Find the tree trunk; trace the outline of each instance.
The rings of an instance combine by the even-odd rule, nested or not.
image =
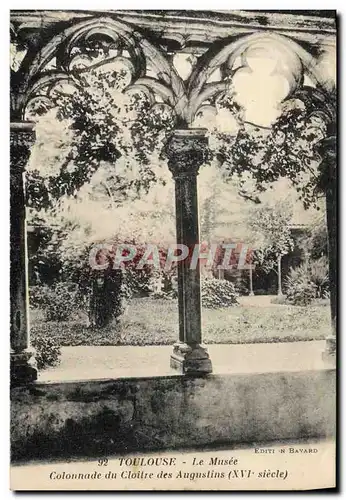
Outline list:
[[[280,254],[277,259],[278,271],[278,296],[282,296],[283,295],[282,290],[282,285],[281,268],[281,261],[282,257]]]

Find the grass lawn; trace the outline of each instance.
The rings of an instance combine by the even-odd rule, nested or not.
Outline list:
[[[203,342],[211,344],[219,343],[226,344],[303,341],[324,339],[330,330],[330,311],[326,304],[319,304],[303,307],[272,304],[262,305],[245,303],[233,307],[215,310],[203,309],[202,314]],[[95,345],[172,345],[178,338],[178,309],[177,302],[161,299],[141,298],[130,301],[129,305],[120,323],[101,330],[93,330],[87,327],[86,318],[81,315],[75,321],[61,322],[45,322],[42,313],[37,310],[31,311],[31,334],[33,339],[39,335],[46,335],[56,340],[60,346]]]

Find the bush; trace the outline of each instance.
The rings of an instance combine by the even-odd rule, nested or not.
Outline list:
[[[202,306],[206,308],[216,309],[218,308],[229,307],[238,304],[237,299],[238,294],[236,292],[234,284],[230,282],[225,280],[221,280],[213,278],[210,278],[202,280],[201,292],[202,302]]]
[[[60,361],[61,351],[60,346],[56,342],[50,335],[50,334],[45,332],[32,337],[32,344],[36,351],[36,356],[37,368],[40,370],[50,367],[58,365]]]
[[[161,271],[154,271],[149,281],[149,287],[150,291],[149,296],[156,299],[168,299],[173,300],[177,298],[178,294],[177,284],[177,280],[175,274],[165,272]]]
[[[124,304],[125,292],[128,293],[129,291],[128,287],[124,284],[122,272],[121,270],[108,270],[108,271],[94,276],[91,283],[90,299],[89,303],[88,312],[90,327],[99,329],[111,324],[114,322],[117,323],[124,310]]]
[[[311,304],[311,303],[316,296],[316,292],[317,288],[315,284],[311,279],[311,272],[308,265],[306,263],[294,269],[292,267],[285,281],[286,297],[288,302],[295,305],[304,306]]]
[[[123,283],[127,290],[126,294],[127,298],[132,297],[147,297],[150,293],[150,275],[146,269],[137,269],[129,266],[125,268]]]
[[[329,288],[329,283],[328,262],[326,257],[320,257],[319,259],[309,262],[308,269],[310,273],[310,277],[311,281],[315,284],[316,288],[316,298],[323,298],[328,296]]]
[[[30,292],[31,303],[33,307],[42,307],[46,321],[64,321],[69,319],[79,306],[80,300],[77,285],[65,282],[59,282],[53,287],[47,286],[47,285],[35,287],[37,289]]]
[[[37,285],[29,287],[29,301],[30,307],[34,309],[41,308],[42,308],[44,300],[43,295],[44,297],[44,292],[45,286],[40,285]]]
[[[314,298],[328,298],[329,290],[328,265],[327,260],[324,256],[316,260],[304,263],[295,269],[291,269],[285,283],[286,287],[287,302],[297,305],[307,305],[311,303]]]

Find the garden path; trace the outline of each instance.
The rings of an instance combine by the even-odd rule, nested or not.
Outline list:
[[[39,381],[58,381],[129,377],[163,376],[176,374],[169,366],[169,361],[173,346],[69,346],[62,348],[61,362],[59,366],[42,371],[39,375]],[[326,341],[244,344],[212,344],[207,346],[213,365],[213,374],[230,373],[254,373],[279,371],[294,371],[323,369],[328,367],[322,360],[322,353]]]

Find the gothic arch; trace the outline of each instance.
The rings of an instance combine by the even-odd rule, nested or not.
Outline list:
[[[98,17],[72,25],[54,36],[34,53],[30,53],[25,56],[17,73],[13,75],[14,84],[13,89],[15,96],[13,104],[13,114],[23,119],[26,105],[31,98],[46,85],[64,81],[68,82],[70,77],[68,65],[71,59],[71,50],[82,39],[89,39],[93,36],[105,36],[126,50],[128,59],[132,66],[132,71],[130,87],[136,86],[160,95],[161,99],[173,109],[178,117],[182,116],[187,103],[185,88],[182,80],[173,66],[162,51],[156,47],[132,27],[124,23],[108,17]],[[57,62],[57,69],[47,71],[46,67],[54,57]],[[154,73],[155,77],[146,75],[148,64]],[[102,64],[108,64],[111,59],[107,59]]]
[[[319,88],[323,91],[328,92],[330,88],[321,70],[318,66],[318,60],[300,45],[289,37],[269,32],[261,32],[242,37],[230,43],[226,43],[216,54],[214,45],[199,59],[193,70],[189,79],[187,90],[189,105],[186,114],[187,121],[191,124],[198,109],[204,101],[227,89],[227,82],[223,81],[208,83],[208,79],[213,73],[216,70],[223,67],[227,71],[230,78],[232,77],[232,67],[236,59],[243,56],[248,49],[260,44],[269,48],[272,47],[285,55],[291,61],[291,78],[293,78],[291,85],[290,94],[293,94],[302,84],[304,71]]]

